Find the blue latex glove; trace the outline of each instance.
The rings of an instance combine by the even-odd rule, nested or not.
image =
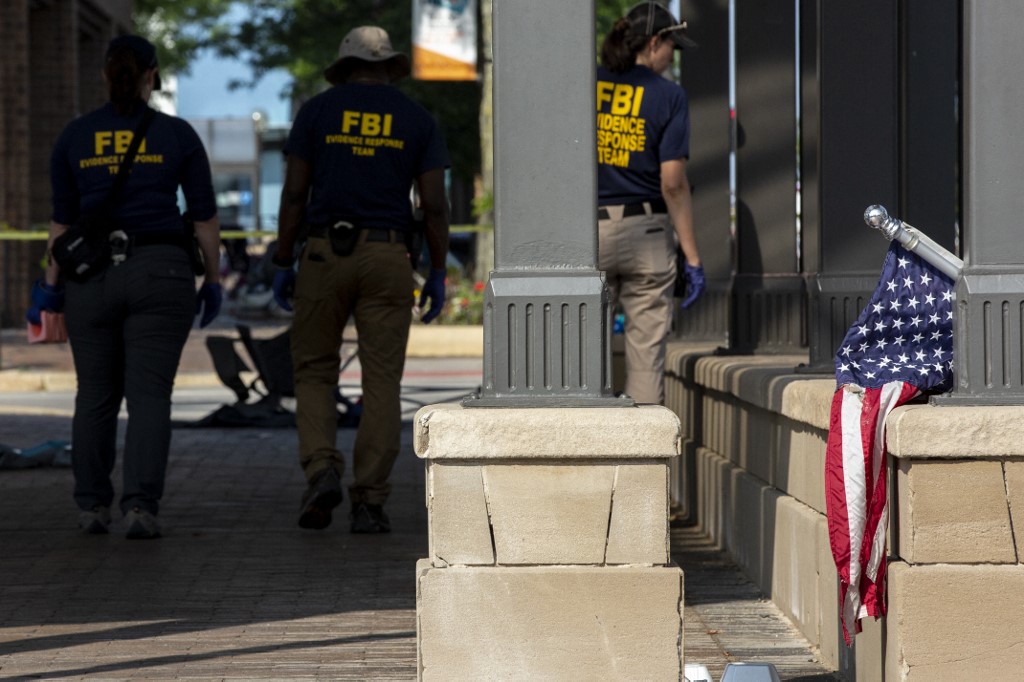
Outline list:
[[[424,307],[429,298],[430,306],[426,313],[422,315],[421,320],[424,324],[429,323],[441,313],[445,302],[445,288],[446,270],[442,268],[432,268],[429,275],[422,288],[418,304],[420,308]]]
[[[687,263],[684,266],[684,271],[687,295],[680,303],[681,309],[686,309],[693,305],[706,289],[705,274],[702,266],[692,266]]]
[[[64,291],[62,286],[49,286],[44,279],[40,278],[35,282],[31,294],[31,304],[26,313],[25,317],[28,322],[34,325],[41,325],[41,311],[60,312],[64,306]]]
[[[200,320],[200,328],[204,328],[217,317],[221,309],[223,294],[221,284],[204,283],[197,293],[196,304],[196,315],[202,313]]]
[[[286,269],[279,269],[275,274],[272,287],[274,299],[278,306],[287,311],[293,310],[290,300],[294,295],[296,280],[296,273],[292,268]]]

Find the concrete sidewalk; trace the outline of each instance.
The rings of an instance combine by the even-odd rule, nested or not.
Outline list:
[[[76,389],[70,345],[66,343],[56,344],[28,344],[25,328],[0,329],[0,390],[21,392],[45,390],[62,391]],[[236,323],[250,325],[255,338],[273,337],[287,329],[289,321],[281,318],[237,319],[226,312],[205,329],[193,328],[183,352],[176,383],[178,387],[221,386],[205,343],[208,336],[219,335],[237,338]],[[431,358],[438,357],[479,358],[483,354],[483,327],[439,324],[425,325],[417,323],[411,328],[407,354],[411,358]],[[356,337],[354,326],[346,336]]]
[[[304,480],[296,462],[296,435],[293,429],[176,428],[161,514],[165,537],[154,541],[126,541],[117,511],[110,536],[82,536],[77,530],[70,469],[52,467],[0,472],[0,679],[414,679],[416,675],[415,562],[428,554],[423,465],[412,453],[412,425],[407,419],[402,432],[403,449],[393,476],[394,490],[387,506],[394,528],[387,536],[359,536],[348,533],[346,498],[332,526],[324,532],[299,530],[295,518]],[[784,679],[831,680],[835,677],[816,663],[812,649],[724,555],[689,528],[673,530],[673,557],[685,570],[685,647],[687,662],[706,664],[717,680],[729,661],[774,662]],[[50,439],[70,440],[69,417],[0,406],[0,443],[22,448]],[[431,380],[471,383],[463,361],[430,360]],[[338,443],[349,454],[355,432],[341,428]],[[193,356],[187,353],[182,370],[192,366]],[[120,491],[120,466],[112,478]],[[38,357],[29,372],[45,365]],[[446,367],[458,372],[445,379]]]

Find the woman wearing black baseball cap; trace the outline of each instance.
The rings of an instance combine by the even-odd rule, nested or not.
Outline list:
[[[652,1],[637,4],[615,23],[603,42],[597,75],[598,193],[599,268],[604,271],[614,299],[622,305],[625,318],[626,393],[639,403],[663,403],[664,397],[663,378],[667,338],[674,308],[673,292],[676,276],[676,245],[680,246],[685,258],[685,275],[688,291],[681,305],[684,309],[692,305],[704,290],[704,276],[693,228],[692,205],[686,170],[689,153],[688,99],[682,87],[660,75],[672,64],[675,50],[697,47],[686,35],[687,23],[677,21],[665,7]]]
[[[108,533],[115,490],[109,478],[115,463],[118,412],[123,398],[127,401],[128,420],[124,446],[123,487],[120,505],[128,538],[159,538],[158,514],[170,444],[170,398],[179,359],[194,316],[202,309],[202,327],[217,315],[221,301],[219,278],[219,228],[209,162],[197,133],[182,119],[153,111],[148,104],[151,93],[161,87],[155,47],[140,36],[124,35],[109,42],[103,73],[109,92],[109,103],[68,123],[51,155],[52,215],[49,246],[51,257],[44,277],[34,287],[28,321],[38,324],[41,310],[64,311],[78,382],[72,429],[74,497],[80,510],[79,527],[88,534]],[[183,192],[205,260],[205,280],[197,295],[190,254],[192,243],[176,201],[179,186]],[[109,255],[83,269],[78,245],[92,241],[109,244]],[[131,155],[127,171],[122,171],[122,162]]]

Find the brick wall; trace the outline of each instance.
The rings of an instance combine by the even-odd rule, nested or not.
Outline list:
[[[131,0],[52,0],[43,3],[26,0],[5,0],[0,3],[0,42],[4,47],[4,57],[0,61],[0,222],[22,230],[49,224],[50,209],[49,159],[53,144],[65,125],[76,115],[101,105],[107,97],[101,74],[106,43],[116,32],[127,31],[131,24]],[[38,265],[44,250],[43,242],[0,241],[0,326],[20,326],[33,280],[42,273]]]
[[[0,60],[0,164],[0,222],[16,227],[21,227],[29,223],[29,155],[30,145],[29,124],[30,118],[29,95],[29,14],[27,2],[0,3],[0,44],[4,44],[4,58]],[[12,247],[13,242],[0,242],[0,313],[10,310],[15,293],[11,285],[21,281],[15,263],[25,258],[17,253],[21,249]],[[0,314],[0,322],[7,322],[7,314]]]

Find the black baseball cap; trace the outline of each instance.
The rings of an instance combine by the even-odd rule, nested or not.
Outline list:
[[[106,59],[110,59],[114,52],[121,49],[128,49],[133,53],[137,63],[144,70],[157,68],[158,64],[155,46],[147,40],[137,35],[121,35],[110,41],[106,53]],[[154,90],[161,90],[161,83],[159,72],[156,72],[154,83]]]
[[[624,17],[630,22],[632,31],[645,36],[669,36],[678,48],[696,48],[698,44],[686,35],[687,21],[677,21],[670,11],[659,3],[652,0],[639,3],[631,8]]]

